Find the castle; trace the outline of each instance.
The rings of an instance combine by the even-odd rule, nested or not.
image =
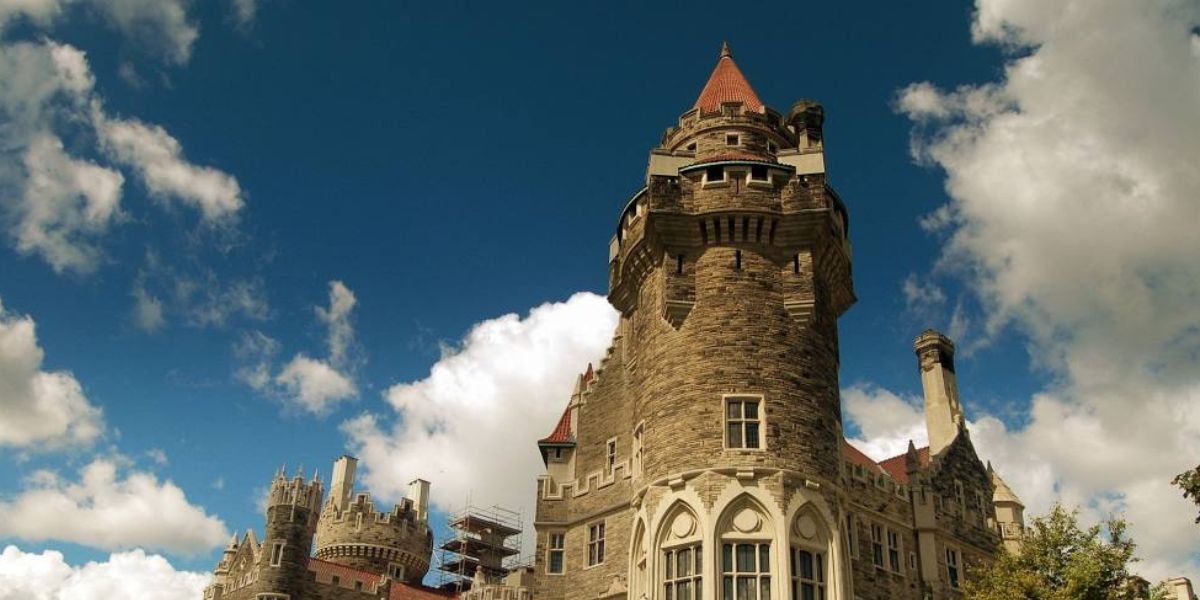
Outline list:
[[[837,319],[854,303],[848,209],[826,178],[822,106],[801,100],[784,116],[764,105],[725,48],[698,99],[650,153],[645,186],[627,202],[610,245],[609,301],[621,313],[618,327],[604,362],[582,374],[557,427],[538,444],[547,469],[537,485],[535,595],[536,600],[831,600],[940,599],[957,597],[969,565],[990,558],[1002,544],[1014,549],[1023,526],[1021,500],[976,454],[967,430],[956,384],[953,342],[935,331],[925,331],[915,341],[930,445],[876,463],[845,440],[841,418]]]
[[[299,474],[289,479],[282,469],[276,474],[267,497],[265,536],[260,543],[251,529],[239,540],[235,534],[226,547],[204,594],[204,600],[443,600],[452,594],[420,585],[429,568],[434,539],[428,521],[429,483],[419,479],[412,482],[407,496],[389,512],[377,512],[368,492],[355,494],[353,490],[357,460],[344,455],[334,463],[329,498],[323,502],[324,490],[318,474],[307,480]]]

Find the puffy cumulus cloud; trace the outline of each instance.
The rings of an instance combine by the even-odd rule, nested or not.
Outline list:
[[[197,554],[209,551],[229,538],[229,533],[221,520],[188,501],[183,491],[169,480],[160,482],[151,472],[132,471],[120,476],[119,459],[97,458],[80,470],[78,481],[68,481],[51,471],[38,471],[26,479],[23,490],[11,498],[0,502],[0,536],[32,541],[57,540],[108,550],[142,547],[186,554]]]
[[[285,365],[274,381],[283,387],[288,398],[301,409],[314,414],[325,414],[339,401],[353,397],[357,392],[357,388],[349,378],[338,371],[327,362],[310,358],[301,353],[297,355]]]
[[[844,416],[858,426],[859,435],[848,440],[874,460],[882,460],[904,453],[910,440],[920,446],[929,445],[925,424],[921,398],[902,397],[888,390],[868,384],[858,384],[842,390],[842,405]]]
[[[40,27],[49,27],[66,14],[74,6],[82,6],[100,16],[105,23],[128,38],[145,47],[169,63],[182,64],[189,60],[193,45],[199,34],[198,28],[187,18],[187,0],[8,0],[0,5],[0,34],[11,21],[23,16]]]
[[[177,570],[163,556],[147,555],[142,549],[111,554],[105,562],[89,562],[82,566],[74,566],[67,563],[60,552],[48,550],[38,554],[25,552],[9,544],[0,555],[0,600],[124,600],[132,597],[141,600],[193,600],[202,596],[203,590],[210,580],[211,575]]]
[[[281,348],[279,342],[261,332],[244,332],[234,348],[234,354],[242,364],[235,373],[236,377],[254,389],[281,400],[286,406],[316,415],[327,415],[338,403],[355,397],[358,391],[353,374],[362,358],[356,343],[351,313],[357,302],[354,293],[340,281],[330,281],[329,286],[329,307],[314,307],[317,318],[327,327],[326,344],[329,357],[325,359],[313,358],[302,352],[296,354],[273,376],[273,363]]]
[[[1015,330],[1027,335],[1034,364],[1056,376],[1054,385],[1031,399],[1027,424],[1016,430],[987,417],[978,421],[977,444],[993,453],[1007,477],[1027,480],[1014,486],[1039,511],[1054,497],[1125,510],[1147,561],[1141,568],[1151,579],[1167,575],[1192,556],[1191,571],[1200,566],[1200,544],[1189,527],[1192,513],[1169,483],[1172,475],[1192,465],[1200,447],[1200,285],[1200,238],[1193,230],[1200,217],[1200,171],[1194,167],[1200,141],[1200,56],[1197,52],[1200,5],[1186,2],[1131,3],[1118,0],[978,0],[972,31],[977,41],[1004,44],[1010,55],[1001,81],[946,91],[922,82],[901,90],[896,107],[915,122],[912,149],[917,160],[944,169],[950,203],[922,221],[924,226],[947,237],[938,272],[960,277],[979,298],[984,338]]]
[[[543,468],[534,443],[550,432],[565,407],[577,375],[590,363],[603,357],[617,322],[617,314],[603,297],[579,292],[564,302],[547,303],[533,309],[523,319],[514,313],[477,323],[457,347],[449,348],[424,379],[391,387],[384,395],[395,413],[390,415],[364,414],[341,425],[352,449],[362,460],[365,485],[384,498],[404,496],[408,481],[419,477],[434,481],[432,501],[443,508],[456,507],[470,492],[475,502],[524,509],[526,515],[533,515],[531,487]]]
[[[84,444],[94,441],[104,431],[101,410],[88,401],[78,380],[67,371],[46,372],[42,370],[44,352],[37,342],[34,319],[6,311],[0,302],[0,411],[4,416],[0,421],[0,447],[51,448],[74,444]]]
[[[110,119],[97,112],[95,120],[104,151],[112,160],[133,168],[152,196],[164,199],[177,199],[198,209],[208,221],[217,221],[236,214],[244,205],[240,187],[235,178],[214,168],[198,166],[188,162],[182,156],[182,148],[178,141],[159,126],[149,125],[136,120]]]

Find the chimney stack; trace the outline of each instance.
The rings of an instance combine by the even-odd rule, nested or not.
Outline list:
[[[931,456],[935,455],[952,443],[964,425],[963,413],[958,395],[954,363],[954,344],[949,338],[934,330],[925,330],[915,341],[914,347],[918,360],[924,396],[924,408]]]
[[[353,490],[357,463],[357,459],[347,455],[343,455],[334,463],[330,490],[330,500],[338,510],[343,510],[349,505]]]
[[[408,497],[412,502],[419,521],[427,521],[430,483],[422,479],[414,479],[409,485]]]

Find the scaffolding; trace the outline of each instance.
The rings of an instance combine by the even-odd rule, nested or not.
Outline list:
[[[439,587],[460,592],[470,589],[477,570],[481,570],[488,581],[495,581],[501,579],[517,566],[521,552],[522,513],[495,506],[485,508],[474,506],[468,501],[465,508],[449,515],[447,523],[452,535],[439,546]]]

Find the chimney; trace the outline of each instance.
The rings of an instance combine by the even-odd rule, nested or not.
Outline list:
[[[418,520],[423,521],[427,520],[430,483],[422,479],[416,479],[409,483],[408,497],[412,502],[417,515]]]
[[[931,329],[925,331],[915,340],[914,347],[918,360],[924,396],[924,409],[929,440],[930,456],[935,455],[952,443],[964,425],[963,412],[959,401],[954,364],[954,344],[949,338]]]
[[[347,455],[343,455],[334,463],[330,490],[330,500],[338,510],[344,510],[349,504],[352,496],[357,463],[357,459]]]

